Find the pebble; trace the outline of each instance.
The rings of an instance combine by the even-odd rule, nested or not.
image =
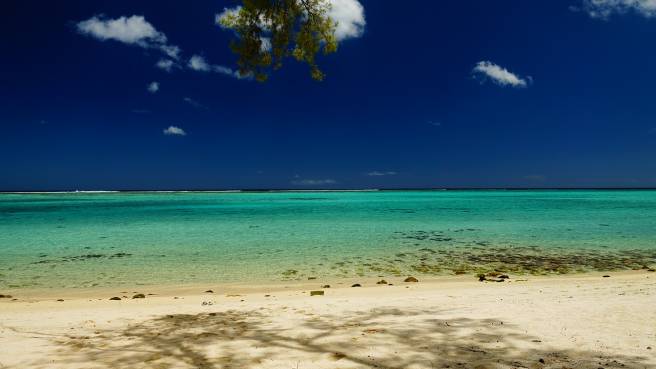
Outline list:
[[[350,287],[361,287],[361,284],[357,283],[355,284],[354,284]]]
[[[310,291],[310,296],[322,296],[324,295],[324,291],[318,290],[314,290],[316,291]]]
[[[111,300],[118,301],[122,299],[119,297],[112,297],[108,300]]]
[[[136,294],[131,298],[134,299],[141,299],[145,298],[145,295],[140,293]]]
[[[406,282],[418,282],[418,279],[414,277],[410,276],[408,277],[403,281]]]

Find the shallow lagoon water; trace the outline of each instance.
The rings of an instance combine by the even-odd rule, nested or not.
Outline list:
[[[81,287],[216,282],[253,282],[365,276],[448,275],[498,270],[506,272],[542,274],[600,270],[649,268],[656,264],[656,191],[621,190],[461,191],[298,192],[180,193],[104,193],[0,194],[0,288]]]

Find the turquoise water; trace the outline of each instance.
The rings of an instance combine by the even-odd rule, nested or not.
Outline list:
[[[469,273],[495,269],[517,273],[564,273],[589,270],[634,269],[652,266],[656,263],[656,191],[500,191],[275,192],[251,193],[114,193],[0,194],[0,288],[117,286],[122,285],[299,280],[363,276],[446,275]]]

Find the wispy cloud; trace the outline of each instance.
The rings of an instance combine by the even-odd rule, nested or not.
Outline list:
[[[531,77],[522,78],[502,67],[489,61],[479,61],[473,69],[472,72],[475,76],[480,76],[484,78],[488,78],[500,86],[509,86],[519,88],[527,87],[529,82],[532,80]]]
[[[173,60],[167,59],[161,59],[154,65],[158,68],[163,70],[167,72],[171,72],[172,71],[174,67],[179,67]]]
[[[580,7],[576,6],[570,7],[570,9],[587,13],[590,17],[598,19],[607,19],[614,14],[623,14],[632,11],[639,15],[649,18],[656,16],[656,0],[582,0]]]
[[[189,60],[187,65],[191,69],[196,71],[205,72],[210,72],[219,73],[231,76],[237,78],[242,78],[238,71],[235,71],[228,67],[220,65],[215,65],[208,63],[206,59],[199,55],[193,55]]]
[[[365,173],[368,176],[390,176],[397,175],[398,173],[394,171],[373,171]]]
[[[361,37],[364,32],[366,24],[364,8],[358,0],[329,0],[330,8],[327,14],[329,18],[336,22],[335,37],[340,41],[351,38],[356,38]],[[230,16],[235,16],[241,8],[240,6],[229,8],[224,8],[223,12],[216,14],[215,19],[217,24],[221,25],[221,19]],[[263,48],[265,47],[263,42]]]
[[[338,182],[333,179],[297,179],[290,182],[294,185],[307,186],[313,186],[330,185],[335,184]]]
[[[157,82],[155,81],[148,84],[147,89],[149,92],[154,94],[154,93],[158,92],[160,88],[160,84]]]
[[[181,128],[174,126],[170,126],[162,131],[166,135],[172,135],[185,136],[186,134],[186,132]]]
[[[184,101],[189,104],[195,108],[200,109],[208,109],[208,107],[193,99],[189,97],[184,97],[183,100]]]
[[[177,46],[168,44],[168,40],[164,33],[160,32],[142,16],[134,15],[127,17],[123,16],[115,19],[107,19],[102,14],[77,23],[77,29],[80,33],[97,39],[102,41],[111,40],[148,49],[158,49],[169,57],[176,59],[179,57],[180,50]]]
[[[134,15],[128,17],[124,16],[113,19],[107,18],[103,15],[97,15],[76,24],[77,31],[82,34],[102,41],[111,40],[148,49],[159,50],[165,55],[155,63],[155,67],[168,72],[178,69],[188,69],[193,71],[218,73],[241,79],[247,79],[251,76],[241,76],[238,72],[226,66],[210,64],[201,55],[193,55],[185,63],[181,55],[181,49],[177,46],[169,44],[166,35],[158,30],[142,16]],[[263,47],[270,48],[270,40],[263,40]]]

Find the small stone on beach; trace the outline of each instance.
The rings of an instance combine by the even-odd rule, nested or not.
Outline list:
[[[58,299],[55,301],[62,302],[65,300],[63,299]]]
[[[214,293],[214,291],[210,289],[210,290],[203,291],[206,293]]]
[[[357,283],[356,283],[351,286],[352,287],[361,287],[361,284]]]
[[[418,282],[418,279],[414,277],[410,276],[411,277],[407,277],[404,281],[405,282]]]
[[[13,298],[11,297],[13,296],[9,295],[0,294],[0,298]]]
[[[382,284],[380,285],[384,284],[388,284],[388,283],[387,281],[383,279],[383,280],[378,281],[377,284]]]
[[[604,275],[601,277],[605,278],[609,278],[611,276],[609,275]]]
[[[330,285],[323,285],[322,289],[323,288],[330,288]]]
[[[112,297],[108,300],[111,300],[118,301],[122,299],[119,297]]]
[[[134,299],[141,299],[145,298],[145,295],[140,293],[136,294],[131,298]]]
[[[324,291],[318,290],[314,290],[316,291],[310,291],[310,296],[322,296],[324,295]]]

